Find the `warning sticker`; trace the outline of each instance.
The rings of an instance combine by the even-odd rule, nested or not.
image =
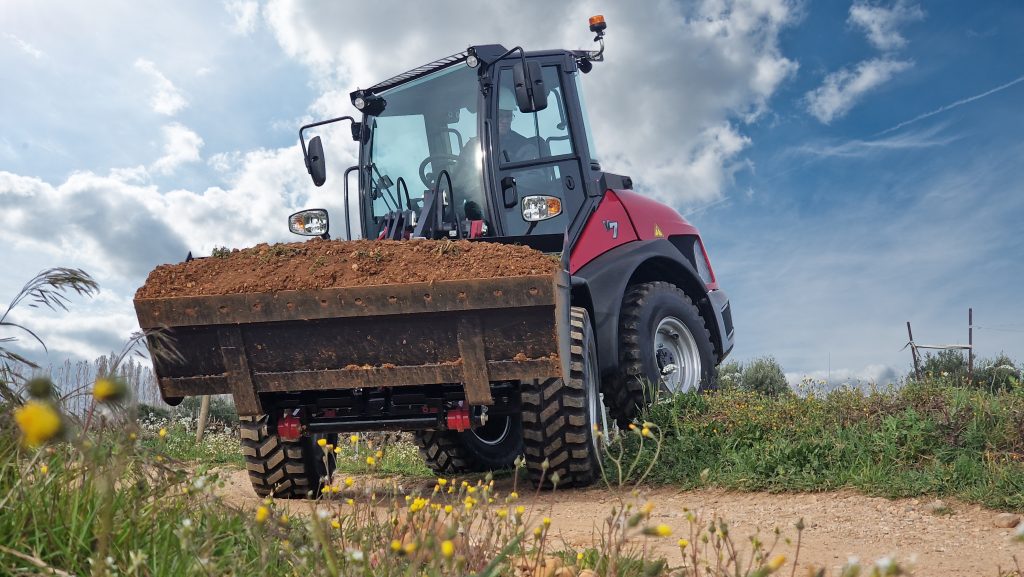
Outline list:
[[[655,223],[654,230],[654,236],[657,237],[663,237],[664,235],[662,231],[659,226]]]

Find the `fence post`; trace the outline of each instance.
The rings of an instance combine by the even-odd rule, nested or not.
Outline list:
[[[196,441],[197,444],[202,442],[209,414],[210,400],[210,395],[202,395],[201,402],[200,412],[197,424]]]
[[[921,379],[917,349],[913,339],[910,320],[906,322],[908,334],[910,348],[911,348],[916,380],[920,381]]]

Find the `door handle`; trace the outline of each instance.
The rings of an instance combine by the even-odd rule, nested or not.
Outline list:
[[[507,208],[514,208],[518,203],[518,196],[515,176],[507,176],[501,179],[501,184],[504,207]]]

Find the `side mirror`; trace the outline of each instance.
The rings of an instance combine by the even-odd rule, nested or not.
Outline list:
[[[517,106],[521,112],[528,113],[540,111],[547,107],[547,92],[540,64],[536,61],[527,62],[525,68],[521,61],[515,64],[513,68],[513,77]]]
[[[326,169],[322,143],[320,137],[316,136],[310,142],[306,154],[305,163],[308,171],[311,176],[314,183],[317,187],[321,186],[325,183],[326,177]]]
[[[368,141],[369,131],[363,123],[359,122],[354,122],[350,125],[352,140],[364,144]]]
[[[325,239],[329,239],[329,220],[327,211],[324,209],[308,209],[291,214],[288,218],[289,231],[295,234],[306,236],[319,236]]]

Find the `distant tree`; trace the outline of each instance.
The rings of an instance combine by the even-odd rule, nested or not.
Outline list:
[[[1021,367],[1007,355],[1001,352],[994,358],[975,359],[973,375],[969,375],[967,353],[959,350],[943,350],[936,353],[925,353],[921,364],[922,378],[928,380],[933,379],[956,386],[976,388],[991,391],[1008,390],[1018,385],[1021,378]]]
[[[717,370],[716,384],[716,388],[720,390],[731,390],[739,388],[743,370],[743,365],[736,361],[730,361],[719,366]]]
[[[778,362],[771,356],[756,358],[743,368],[739,381],[740,388],[747,391],[756,392],[770,396],[778,396],[790,393],[790,388],[783,371]]]

